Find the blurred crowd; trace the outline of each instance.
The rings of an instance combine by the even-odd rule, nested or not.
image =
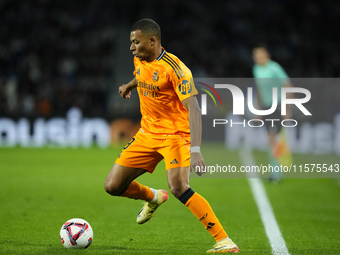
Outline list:
[[[67,1],[63,0],[53,1],[36,1],[1,1],[0,9],[0,115],[40,115],[44,116],[57,115],[63,115],[72,106],[78,107],[89,115],[102,115],[107,113],[107,91],[114,76],[113,64],[115,59],[111,57],[114,52],[117,33],[117,25],[120,20],[120,15],[114,1]]]
[[[253,44],[263,42],[268,45],[273,59],[282,65],[290,77],[338,77],[340,62],[340,32],[337,21],[340,14],[340,2],[327,0],[322,1],[264,0],[255,1],[241,0],[222,1],[214,0],[207,1],[181,0],[155,1],[136,1],[84,0],[80,1],[54,0],[7,1],[3,0],[0,3],[0,116],[48,116],[63,115],[72,106],[79,107],[86,116],[114,116],[120,109],[113,108],[110,95],[113,86],[120,86],[115,83],[115,53],[117,49],[118,31],[123,22],[128,27],[145,15],[141,10],[150,9],[148,17],[155,19],[160,25],[162,30],[162,45],[170,52],[178,56],[192,71],[195,77],[252,77],[251,69],[253,64],[251,53]]]
[[[167,44],[171,50],[176,52],[185,63],[200,77],[252,77],[251,68],[253,64],[252,55],[252,48],[255,44],[262,43],[267,44],[274,60],[281,64],[291,77],[338,77],[340,61],[340,31],[337,26],[340,15],[340,2],[327,0],[322,1],[314,0],[309,1],[295,0],[263,0],[253,1],[245,0],[225,1],[211,0],[203,2],[197,1],[164,1],[159,9],[163,10],[159,18],[161,28],[167,33],[163,33],[163,44]]]

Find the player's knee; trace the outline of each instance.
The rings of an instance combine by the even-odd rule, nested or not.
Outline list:
[[[105,180],[104,184],[104,188],[106,192],[113,196],[117,196],[121,193],[121,189],[120,189],[119,185],[118,185],[114,182],[111,180]]]
[[[179,198],[181,194],[180,193],[180,189],[178,188],[171,188],[171,193],[177,198]]]
[[[177,198],[179,198],[184,192],[185,191],[190,187],[186,185],[183,185],[185,186],[179,185],[177,186],[171,186],[170,189],[171,193]]]

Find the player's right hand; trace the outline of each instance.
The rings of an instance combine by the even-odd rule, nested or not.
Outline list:
[[[119,92],[122,97],[122,98],[127,99],[125,98],[130,98],[131,96],[131,91],[128,87],[127,84],[123,84],[123,85],[119,87]]]
[[[206,167],[204,160],[201,153],[200,153],[194,152],[196,153],[191,153],[191,172],[193,169],[198,176],[202,176],[204,172],[202,171],[207,168]]]

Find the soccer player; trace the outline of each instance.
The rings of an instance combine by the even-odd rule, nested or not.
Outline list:
[[[137,216],[137,223],[142,224],[148,221],[153,215],[156,209],[169,198],[166,190],[155,190],[139,183],[134,179],[147,172],[152,173],[159,162],[164,158],[168,183],[171,193],[191,211],[215,239],[217,243],[207,253],[239,252],[239,248],[227,235],[207,201],[189,186],[190,168],[190,161],[193,168],[197,166],[205,166],[203,158],[200,152],[201,134],[201,113],[195,96],[197,93],[190,70],[174,55],[166,51],[161,45],[161,31],[159,25],[151,19],[141,19],[133,25],[130,36],[131,44],[130,49],[134,55],[135,77],[130,82],[119,87],[119,93],[124,98],[131,98],[131,91],[136,87],[140,100],[140,110],[142,115],[141,128],[129,143],[125,146],[108,175],[104,185],[106,192],[112,195],[147,201]]]
[[[281,102],[281,87],[290,87],[292,86],[286,73],[282,67],[271,59],[268,49],[263,43],[253,48],[253,57],[255,64],[253,67],[253,73],[257,90],[257,99],[260,106],[263,110],[270,109],[272,105],[272,90],[275,86],[277,89],[277,107],[274,113],[266,117],[266,119],[275,119],[280,121],[265,121],[265,125],[268,133],[269,142],[268,157],[270,164],[274,167],[279,165],[277,159],[274,155],[274,147],[276,142],[276,138],[281,129],[281,110],[280,104]],[[269,181],[278,182],[282,179],[282,173],[278,171],[270,174]],[[291,116],[291,112],[290,105],[288,105],[286,114],[284,118],[288,120]]]

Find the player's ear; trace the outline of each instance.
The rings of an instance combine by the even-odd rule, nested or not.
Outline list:
[[[149,40],[150,42],[150,46],[154,46],[156,41],[156,37],[155,36],[151,36]]]

